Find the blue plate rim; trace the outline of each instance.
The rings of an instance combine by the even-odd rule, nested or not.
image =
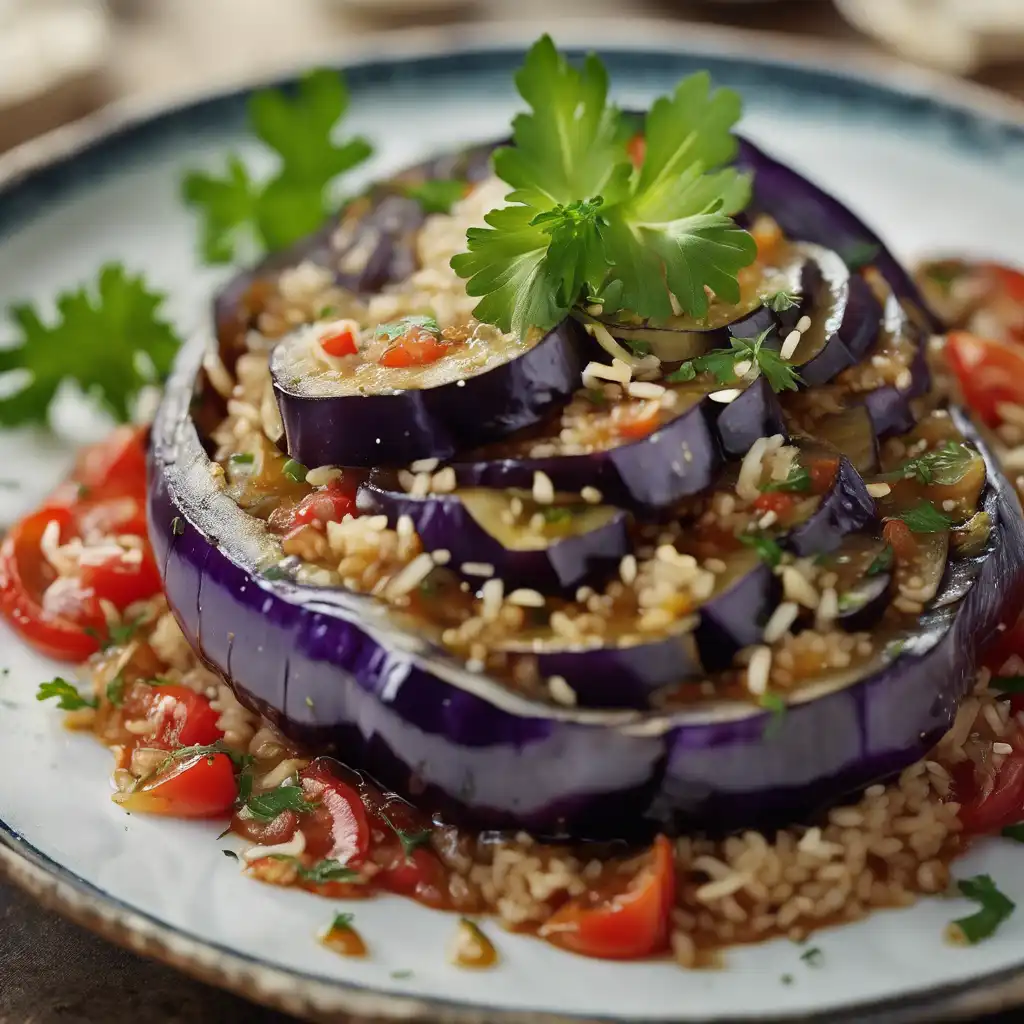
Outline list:
[[[346,69],[393,66],[469,53],[520,53],[542,31],[552,31],[560,45],[575,49],[721,58],[819,75],[958,113],[984,127],[1006,130],[1024,147],[1024,103],[980,86],[847,45],[759,32],[654,19],[601,18],[583,22],[557,20],[527,27],[520,23],[460,26],[454,30],[418,29],[360,37],[358,49],[333,46],[298,64],[248,81],[162,101],[121,102],[0,155],[0,198],[7,205],[48,171],[67,167],[102,146],[203,107],[243,97],[257,87],[291,81],[307,67],[322,65]],[[33,846],[30,841],[0,819],[0,874],[47,906],[108,939],[250,999],[321,1021],[349,1021],[349,1014],[461,1024],[558,1024],[582,1018],[543,1010],[513,1010],[461,1001],[415,996],[284,969],[167,924],[101,889]],[[1024,964],[957,983],[835,1010],[757,1017],[758,1022],[806,1022],[902,1024],[964,1017],[1024,1004]],[[715,1017],[705,1024],[728,1024],[732,1018]],[[614,38],[613,48],[601,43]]]

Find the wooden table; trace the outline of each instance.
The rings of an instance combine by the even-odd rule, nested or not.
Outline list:
[[[282,1024],[291,1019],[192,981],[167,968],[118,949],[34,905],[18,892],[0,883],[0,1024],[205,1024]],[[114,60],[97,90],[47,112],[49,118],[77,115],[104,99],[182,95],[219,83],[242,80],[315,57],[378,26],[332,9],[317,0],[154,0],[146,4],[122,0],[114,5],[126,14],[116,27]],[[628,13],[636,17],[683,17],[857,44],[858,36],[841,21],[827,0],[797,0],[760,6],[657,2],[641,4],[627,0],[578,0],[574,3],[532,0],[484,0],[471,10],[476,21],[501,18],[544,19],[555,13],[585,13],[590,16]],[[1024,65],[983,72],[978,80],[1024,98]],[[50,125],[23,115],[19,130],[23,137]],[[986,1024],[1009,1024],[1017,1016],[1005,1015]]]

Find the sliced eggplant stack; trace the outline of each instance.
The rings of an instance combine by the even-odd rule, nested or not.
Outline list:
[[[377,472],[360,489],[357,500],[361,511],[385,514],[393,527],[401,517],[407,516],[427,551],[447,551],[451,568],[476,585],[493,576],[502,580],[506,590],[524,588],[546,594],[573,594],[582,584],[599,585],[615,572],[630,548],[627,513],[610,506],[587,504],[577,495],[555,495],[553,502],[538,503],[531,493],[468,489],[451,493],[416,495],[404,491],[395,475]]]

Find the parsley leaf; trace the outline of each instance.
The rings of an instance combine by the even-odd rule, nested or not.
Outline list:
[[[783,312],[799,305],[799,296],[795,293],[782,289],[774,293],[761,296],[763,304],[775,312]]]
[[[165,295],[149,290],[142,276],[131,277],[119,263],[102,266],[94,288],[83,287],[60,294],[56,299],[57,319],[50,325],[45,324],[34,307],[23,303],[10,307],[9,314],[22,336],[13,347],[0,349],[0,374],[16,371],[25,377],[25,386],[0,398],[0,425],[46,424],[50,406],[62,383],[71,380],[120,422],[129,421],[133,406],[142,388],[159,383],[166,377],[180,342],[173,328],[158,315]]]
[[[237,154],[230,155],[224,176],[198,171],[187,173],[182,184],[184,200],[198,210],[202,218],[202,252],[208,263],[227,263],[236,257],[239,242],[246,236],[254,237],[268,251],[282,248],[316,230],[334,210],[329,187],[338,176],[366,160],[373,149],[363,137],[354,137],[338,143],[333,140],[334,128],[348,110],[349,96],[342,76],[333,70],[314,70],[301,79],[293,97],[278,89],[257,90],[247,103],[250,128],[279,158],[278,172],[266,182],[254,182]]]
[[[989,875],[984,874],[957,881],[957,887],[962,895],[980,904],[980,909],[970,916],[955,920],[947,927],[947,936],[949,940],[961,945],[973,945],[994,934],[1000,924],[1010,916],[1015,908],[1015,904],[998,889]]]
[[[291,810],[297,813],[308,813],[318,806],[317,802],[308,800],[301,786],[283,785],[256,795],[249,795],[245,802],[245,806],[253,817],[260,821],[267,822],[271,821],[284,811]]]
[[[895,471],[884,474],[884,479],[895,480],[903,478],[913,478],[923,485],[937,484],[945,486],[956,484],[964,477],[976,454],[974,449],[965,444],[947,441],[944,445],[905,462]]]
[[[672,382],[693,380],[697,373],[711,372],[718,384],[728,384],[736,379],[735,367],[737,363],[746,362],[755,363],[774,391],[796,390],[802,379],[791,364],[782,359],[776,350],[764,344],[775,328],[770,328],[753,338],[732,337],[729,349],[715,349],[683,364],[666,378]]]
[[[96,700],[83,697],[73,685],[61,677],[56,677],[52,680],[39,685],[36,696],[37,702],[55,698],[58,702],[58,708],[67,711],[75,711],[87,708],[95,708],[99,705]]]
[[[773,480],[761,486],[760,490],[767,493],[774,492],[805,492],[811,489],[811,481],[810,474],[806,468],[794,462],[786,478],[780,481]]]
[[[851,244],[839,253],[850,270],[855,271],[870,265],[882,251],[879,244],[863,241]]]
[[[431,838],[431,829],[426,829],[414,831],[404,830],[396,826],[387,815],[382,812],[381,816],[399,839],[405,856],[407,860],[417,848],[429,845]]]
[[[818,947],[810,947],[800,955],[800,960],[809,966],[814,967],[822,966],[823,958],[823,951]]]
[[[768,740],[773,738],[781,728],[788,709],[788,705],[784,698],[778,694],[769,691],[762,694],[759,699],[759,705],[772,713],[763,733],[763,739]]]
[[[895,518],[901,519],[914,533],[932,533],[941,532],[948,529],[952,523],[952,519],[935,508],[930,502],[922,500],[917,506],[899,513]]]
[[[395,321],[377,325],[374,334],[375,338],[382,338],[390,342],[404,335],[413,327],[418,327],[435,334],[440,335],[441,329],[435,317],[422,315],[405,317]]]
[[[434,213],[449,214],[452,206],[467,193],[468,182],[457,179],[430,179],[418,184],[406,186],[405,191],[407,196],[417,201],[426,213]]]
[[[270,854],[271,859],[289,863],[294,867],[299,878],[305,881],[315,884],[324,884],[330,882],[341,882],[362,883],[362,877],[358,871],[343,865],[336,859],[324,859],[307,868],[297,857],[285,854]]]
[[[891,546],[886,545],[872,561],[868,567],[865,575],[869,577],[875,576],[889,571],[892,565],[894,554]]]
[[[778,543],[770,538],[759,533],[739,533],[736,538],[745,546],[753,548],[763,561],[774,568],[780,564],[783,552]]]
[[[351,930],[354,919],[354,915],[349,912],[342,912],[335,915],[328,930],[331,931],[342,931]]]
[[[105,695],[107,699],[114,707],[123,707],[126,684],[123,677],[119,674],[106,686]]]
[[[481,298],[474,315],[523,336],[530,328],[549,329],[586,297],[594,297],[609,310],[628,309],[643,317],[667,317],[673,313],[670,290],[686,312],[699,317],[708,312],[707,287],[727,301],[739,301],[738,270],[752,262],[757,252],[751,236],[734,224],[729,215],[743,208],[749,196],[749,179],[724,166],[735,154],[736,143],[731,130],[739,115],[740,97],[729,89],[711,93],[708,75],[699,73],[682,81],[672,95],[656,101],[645,119],[645,163],[635,172],[629,159],[623,115],[607,103],[608,75],[599,58],[590,54],[580,70],[572,67],[546,35],[532,47],[515,82],[531,110],[513,120],[513,146],[495,153],[495,172],[512,187],[507,206],[487,214],[485,227],[467,232],[467,252],[453,257],[452,268],[468,281],[467,292]]]

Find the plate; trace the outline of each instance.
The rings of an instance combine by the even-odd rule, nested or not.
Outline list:
[[[221,851],[214,825],[126,816],[109,801],[109,755],[92,741],[61,729],[60,714],[34,701],[35,686],[58,670],[0,631],[0,766],[0,862],[12,877],[52,906],[117,940],[258,1000],[326,1020],[348,1014],[468,1021],[562,1020],[570,1016],[643,1020],[777,1019],[813,1016],[829,1022],[869,1014],[872,1020],[938,1019],[1024,1000],[1024,913],[1019,913],[990,941],[966,950],[943,944],[943,924],[968,909],[965,901],[934,899],[817,936],[824,965],[808,968],[792,943],[782,940],[729,952],[725,971],[684,972],[666,962],[611,965],[579,958],[485,923],[504,960],[496,971],[471,973],[448,965],[444,953],[455,919],[391,897],[358,904],[358,923],[373,953],[366,961],[344,960],[318,946],[314,935],[339,907],[312,895],[255,885]],[[562,45],[595,44],[607,61],[620,102],[639,105],[698,67],[745,93],[745,132],[830,188],[882,231],[903,259],[938,250],[974,252],[1024,264],[1024,226],[1018,194],[1024,175],[1024,115],[1013,105],[975,89],[885,63],[853,67],[756,36],[649,23],[592,24],[555,31]],[[195,225],[177,196],[184,169],[217,162],[234,145],[256,164],[260,154],[243,134],[245,90],[211,96],[164,112],[115,111],[0,160],[0,303],[28,299],[47,303],[59,289],[92,277],[103,260],[120,259],[170,294],[169,309],[183,334],[207,322],[209,296],[223,274],[200,268],[195,257]],[[501,133],[516,106],[511,76],[530,37],[503,30],[390,37],[367,49],[375,55],[344,61],[353,98],[349,127],[369,134],[379,151],[361,175],[370,178],[439,149]],[[0,514],[8,519],[37,500],[66,464],[70,447],[23,432],[6,436],[2,475],[19,487],[0,491]],[[964,875],[989,870],[1009,896],[1024,904],[1024,856],[1006,840],[979,844],[960,865]],[[65,432],[78,438],[95,429],[72,403],[60,417]]]

